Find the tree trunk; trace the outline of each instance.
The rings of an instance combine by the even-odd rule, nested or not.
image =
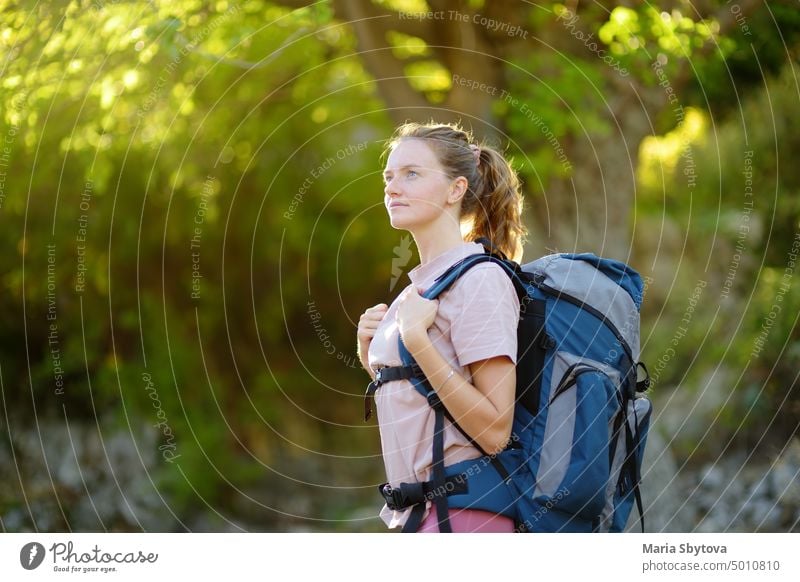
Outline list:
[[[607,135],[590,135],[563,145],[572,168],[570,177],[551,180],[544,195],[529,195],[527,199],[529,234],[525,260],[552,252],[592,252],[599,255],[629,261],[631,255],[632,223],[631,213],[636,193],[636,173],[639,145],[644,137],[652,133],[648,113],[636,100],[634,95],[620,95],[608,99],[612,102],[611,122],[614,129]]]

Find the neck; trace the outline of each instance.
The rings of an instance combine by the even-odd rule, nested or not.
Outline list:
[[[441,227],[418,230],[412,232],[420,257],[421,264],[426,264],[436,257],[449,250],[457,247],[464,243],[460,230],[460,226],[451,220],[445,229]]]

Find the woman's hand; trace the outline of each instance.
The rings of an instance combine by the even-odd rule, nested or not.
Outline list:
[[[412,354],[424,346],[428,339],[427,331],[433,323],[438,310],[438,300],[429,300],[421,297],[416,288],[412,285],[400,295],[396,317],[399,331],[405,345]]]
[[[383,319],[388,309],[387,304],[379,304],[367,309],[361,316],[359,320],[357,335],[358,345],[358,355],[363,367],[373,376],[368,361],[368,350],[371,342],[376,332],[378,326]]]

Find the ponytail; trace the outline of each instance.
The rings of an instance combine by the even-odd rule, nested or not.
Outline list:
[[[416,138],[428,140],[439,161],[450,179],[463,176],[468,180],[468,188],[462,200],[461,221],[470,224],[470,230],[465,236],[466,241],[474,241],[482,237],[488,238],[502,253],[517,261],[521,260],[523,239],[526,233],[521,217],[522,203],[519,178],[504,156],[492,147],[474,142],[472,135],[456,124],[408,123],[399,126],[386,146],[390,151],[404,138]]]
[[[480,188],[473,197],[465,197],[462,207],[462,217],[469,217],[472,222],[472,227],[466,238],[471,241],[483,237],[487,238],[497,247],[510,258],[521,261],[523,237],[527,234],[521,218],[522,204],[519,180],[516,173],[502,154],[490,147],[481,146],[479,151],[480,161],[477,168],[481,177]]]

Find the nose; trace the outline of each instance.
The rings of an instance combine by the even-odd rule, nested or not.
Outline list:
[[[384,191],[386,196],[389,197],[396,196],[398,193],[397,189],[395,185],[395,177],[385,183]]]

